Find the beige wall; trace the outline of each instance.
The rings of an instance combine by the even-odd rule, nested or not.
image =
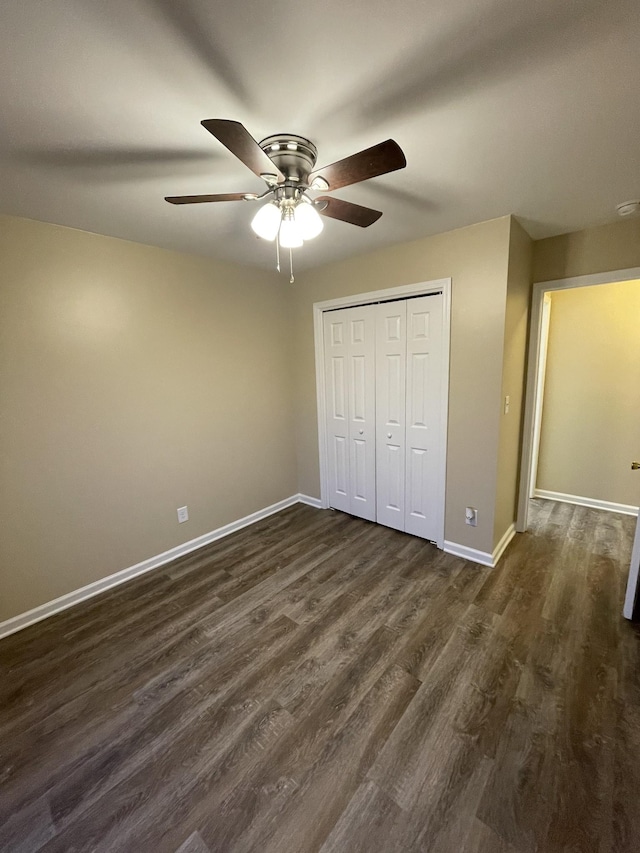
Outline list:
[[[1,217],[0,222],[0,389],[3,416],[0,426],[0,516],[2,520],[0,567],[0,621],[152,556],[297,492],[292,432],[288,297],[290,289],[283,277],[32,221]],[[188,504],[190,521],[178,526],[175,508]]]
[[[525,366],[530,298],[531,292],[532,240],[516,220],[512,218],[509,248],[509,258],[502,377],[502,389],[496,506],[494,525],[494,548],[517,517],[517,509],[525,379]],[[510,399],[508,415],[504,411],[504,400],[507,395]]]
[[[631,460],[640,457],[640,353],[638,324],[640,320],[640,280],[555,292],[551,294],[551,316],[537,485],[540,489],[635,506],[640,503],[640,479],[630,468]]]
[[[300,274],[293,289],[284,277],[45,224],[5,217],[0,218],[0,253],[2,257],[0,385],[5,415],[0,430],[2,453],[0,508],[4,521],[0,574],[0,621],[141,561],[299,491],[319,496],[318,449],[312,306],[315,301],[445,277],[453,279],[445,537],[449,540],[488,553],[510,523],[517,476],[513,460],[519,406],[517,380],[521,373],[521,347],[528,238],[510,216],[394,247]],[[500,399],[508,385],[513,415],[506,430]],[[470,504],[480,510],[477,529],[464,524],[464,508]],[[187,503],[191,521],[178,526],[175,509]]]
[[[600,227],[588,229],[538,241],[534,244],[533,265],[533,281],[548,281],[577,276],[640,267],[640,218],[636,218],[629,220],[622,220]]]
[[[295,360],[296,376],[295,407],[300,491],[313,496],[320,496],[316,394],[314,356],[313,303],[352,294],[448,277],[452,277],[452,312],[445,535],[448,540],[488,553],[493,549],[504,333],[510,224],[510,216],[382,250],[300,274],[295,287]],[[479,509],[478,528],[464,524],[464,511],[467,504]]]

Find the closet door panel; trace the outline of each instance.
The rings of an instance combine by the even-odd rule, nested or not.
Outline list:
[[[379,510],[382,517],[386,511],[394,514],[388,518],[393,523],[387,524],[400,530],[404,529],[403,519],[404,501],[404,457],[401,447],[387,444],[383,452],[384,459],[382,461],[386,475],[385,485],[383,506]],[[387,523],[379,516],[380,523]]]
[[[411,447],[407,461],[407,518],[417,524],[427,519],[428,510],[425,499],[425,493],[427,482],[427,450]]]
[[[348,506],[349,492],[348,449],[348,443],[345,437],[334,435],[333,440],[334,444],[332,456],[334,465],[333,472],[334,490],[338,500],[345,500],[345,506]]]
[[[352,442],[353,476],[352,497],[354,501],[358,501],[366,503],[368,482],[367,471],[367,442],[356,439]]]
[[[330,391],[331,409],[330,413],[332,418],[337,419],[343,423],[347,423],[347,408],[348,404],[347,389],[345,374],[345,364],[346,360],[344,355],[340,355],[331,357],[331,387]]]
[[[375,520],[375,318],[373,305],[327,312],[324,317],[325,378],[329,485],[329,502],[331,507],[371,520]]]
[[[438,445],[442,372],[442,322],[443,300],[441,293],[407,301],[407,371],[406,480],[406,492],[405,531],[434,541],[437,537],[436,522],[438,496],[438,460],[440,449]]]
[[[348,317],[348,342],[349,376],[348,386],[349,436],[350,507],[348,511],[355,515],[372,521],[376,521],[375,395],[375,306],[369,305],[344,310]]]
[[[401,530],[405,528],[405,459],[406,365],[406,301],[379,304],[376,308],[376,438],[377,522]]]
[[[327,441],[329,484],[329,505],[349,513],[350,506],[348,390],[348,321],[343,311],[325,313],[324,320],[325,376],[325,390],[327,429]]]

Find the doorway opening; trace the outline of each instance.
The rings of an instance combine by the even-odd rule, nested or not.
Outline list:
[[[637,302],[640,291],[640,269],[625,270],[533,284],[529,355],[517,530],[522,533],[529,528],[530,499],[546,499],[636,515],[640,497],[640,476],[631,475],[631,464],[640,452],[640,405],[637,399],[639,393],[637,347],[631,343],[635,338],[637,323]],[[631,567],[629,595],[636,601],[640,558],[639,529]],[[624,304],[636,306],[617,316]],[[630,375],[621,388],[621,378],[625,372]],[[625,604],[625,616],[631,609]]]

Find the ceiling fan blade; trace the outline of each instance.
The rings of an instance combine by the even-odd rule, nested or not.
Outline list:
[[[233,120],[209,119],[201,122],[204,127],[251,170],[259,177],[266,175],[273,175],[279,180],[284,181],[284,176],[241,123]]]
[[[253,193],[225,193],[227,194],[199,195],[169,197],[165,197],[166,201],[172,204],[187,204],[230,201],[245,200],[243,199],[254,200],[258,196]]]
[[[324,196],[316,199],[316,202],[327,203],[324,207],[318,206],[318,211],[321,215],[341,220],[360,227],[367,227],[373,224],[382,216],[382,212],[369,208],[335,198],[335,197]]]
[[[315,178],[322,178],[328,185],[326,190],[333,190],[359,182],[406,167],[406,159],[400,147],[394,140],[390,139],[385,141],[337,162],[312,172],[307,179],[310,186]]]

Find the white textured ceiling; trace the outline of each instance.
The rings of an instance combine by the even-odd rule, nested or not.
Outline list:
[[[199,125],[203,118],[239,119],[257,139],[281,131],[310,137],[319,149],[318,165],[327,164],[392,136],[404,148],[407,169],[335,192],[338,197],[385,211],[381,220],[366,230],[328,219],[323,234],[296,253],[297,267],[310,266],[514,212],[536,238],[612,221],[616,202],[640,197],[640,0],[328,0],[312,3],[301,0],[3,0],[0,9],[0,211],[139,241],[271,268],[274,248],[254,237],[248,226],[254,208],[247,202],[171,207],[163,195],[262,190],[263,184]]]

